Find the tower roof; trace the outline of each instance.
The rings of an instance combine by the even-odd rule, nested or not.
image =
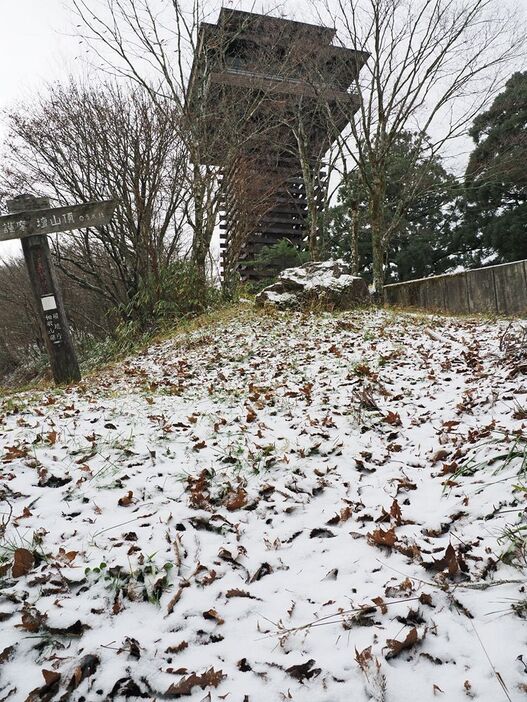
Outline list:
[[[222,7],[216,24],[202,23],[199,30],[198,41],[187,92],[187,110],[189,117],[205,131],[209,130],[209,145],[203,162],[220,164],[228,125],[243,124],[244,112],[251,113],[252,123],[240,129],[240,143],[247,136],[255,121],[266,121],[268,126],[274,112],[277,123],[285,123],[287,111],[295,111],[301,101],[306,114],[329,111],[335,127],[342,129],[358,105],[358,98],[350,90],[369,55],[365,52],[333,45],[337,30],[333,28]],[[274,135],[267,129],[269,143],[275,146],[285,131],[276,128]],[[313,133],[316,142],[321,142],[324,126],[318,123]]]

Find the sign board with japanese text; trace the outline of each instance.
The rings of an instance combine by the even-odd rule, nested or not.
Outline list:
[[[47,235],[71,230],[103,226],[110,221],[118,203],[114,200],[110,200],[56,208],[49,208],[49,198],[25,194],[7,201],[8,215],[0,217],[0,242],[20,238],[27,268],[36,311],[38,316],[43,337],[47,348],[54,380],[58,385],[81,380],[80,369],[76,354],[57,275],[54,266],[49,246]]]
[[[78,229],[102,226],[110,222],[118,202],[114,200],[105,201],[71,206],[19,212],[0,217],[0,241],[19,239],[29,236],[50,234]]]

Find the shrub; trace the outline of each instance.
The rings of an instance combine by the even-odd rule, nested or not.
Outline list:
[[[264,246],[259,252],[251,264],[254,268],[255,272],[261,276],[261,281],[253,287],[260,289],[272,283],[274,279],[280,272],[288,268],[300,266],[309,260],[309,256],[307,252],[301,250],[288,239],[285,238],[272,245]]]
[[[141,280],[137,293],[123,311],[124,323],[119,326],[130,326],[138,334],[154,331],[204,312],[220,302],[220,290],[213,287],[193,263],[183,260],[179,260],[160,270],[155,277],[151,275]]]

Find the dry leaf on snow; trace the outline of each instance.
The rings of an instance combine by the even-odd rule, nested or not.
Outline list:
[[[388,610],[386,604],[383,599],[380,596],[372,599],[373,602],[378,606],[381,611],[382,614],[386,614]]]
[[[371,544],[379,546],[385,546],[391,548],[396,544],[397,538],[393,527],[386,531],[378,529],[368,534],[368,539]]]
[[[47,615],[42,614],[35,609],[27,606],[22,610],[21,623],[19,627],[31,633],[36,633],[47,619]]]
[[[437,572],[441,572],[447,570],[450,577],[453,577],[458,574],[461,570],[466,571],[466,565],[461,556],[457,554],[455,549],[450,543],[445,552],[444,556],[441,559],[430,562],[424,562],[423,565],[427,570],[432,570]]]
[[[245,489],[240,485],[236,490],[228,493],[225,500],[225,505],[228,511],[235,511],[241,509],[247,505],[247,493]]]
[[[10,660],[12,657],[16,649],[16,645],[6,647],[3,651],[0,652],[0,664],[4,663]]]
[[[424,635],[420,638],[417,630],[414,626],[403,641],[399,641],[395,639],[387,639],[386,644],[389,650],[385,657],[389,659],[399,656],[404,651],[410,649],[420,642],[424,637]]]
[[[384,417],[384,421],[389,424],[393,426],[401,426],[402,422],[400,416],[397,412],[389,411],[387,415]]]
[[[42,672],[46,685],[52,685],[60,680],[61,676],[60,672],[43,669]]]
[[[82,681],[93,674],[99,666],[100,660],[97,655],[89,654],[83,657],[75,668],[72,676],[68,684],[67,689],[70,692],[78,688]],[[63,699],[68,699],[69,695],[62,698]]]
[[[317,676],[321,673],[321,668],[312,668],[315,664],[315,659],[310,659],[305,663],[292,666],[286,669],[285,673],[286,672],[292,677],[300,681],[302,683],[304,679],[310,679]]]
[[[52,431],[47,434],[46,438],[47,442],[51,445],[55,445],[56,441],[57,441],[58,435],[56,431]]]
[[[133,503],[133,491],[128,491],[127,495],[126,495],[118,500],[118,505],[121,506],[126,507]]]
[[[174,683],[165,691],[165,696],[177,698],[183,696],[190,696],[194,687],[198,686],[204,689],[207,687],[218,687],[222,680],[226,677],[221,670],[215,672],[214,668],[211,668],[200,675],[193,673],[188,676],[181,679],[178,683]]]
[[[205,619],[214,621],[219,625],[220,625],[224,624],[225,620],[218,614],[216,610],[212,609],[203,612],[203,616]]]
[[[14,553],[14,561],[12,569],[12,575],[15,579],[23,576],[30,572],[34,564],[34,557],[32,552],[23,548],[17,548]]]
[[[23,458],[27,456],[29,451],[28,448],[24,447],[21,448],[16,446],[6,447],[6,452],[3,457],[3,462],[6,463],[11,462],[19,458]]]
[[[61,677],[61,674],[55,671],[45,670],[45,668],[42,672],[45,681],[44,685],[31,691],[24,701],[27,702],[48,702],[54,698],[55,698],[59,690],[59,685]]]
[[[227,591],[226,594],[226,598],[230,599],[233,598],[241,598],[260,599],[243,590],[234,588]]]

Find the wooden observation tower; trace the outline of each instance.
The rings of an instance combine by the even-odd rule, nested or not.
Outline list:
[[[221,169],[222,185],[220,248],[224,276],[235,268],[243,280],[256,280],[256,272],[250,263],[261,248],[285,238],[300,249],[305,248],[311,207],[322,208],[321,191],[325,176],[322,164],[325,153],[359,106],[358,97],[350,90],[367,58],[367,53],[332,45],[337,31],[331,28],[262,15],[222,8],[217,24],[201,23],[187,95],[187,113],[199,147],[193,155],[194,164]]]

